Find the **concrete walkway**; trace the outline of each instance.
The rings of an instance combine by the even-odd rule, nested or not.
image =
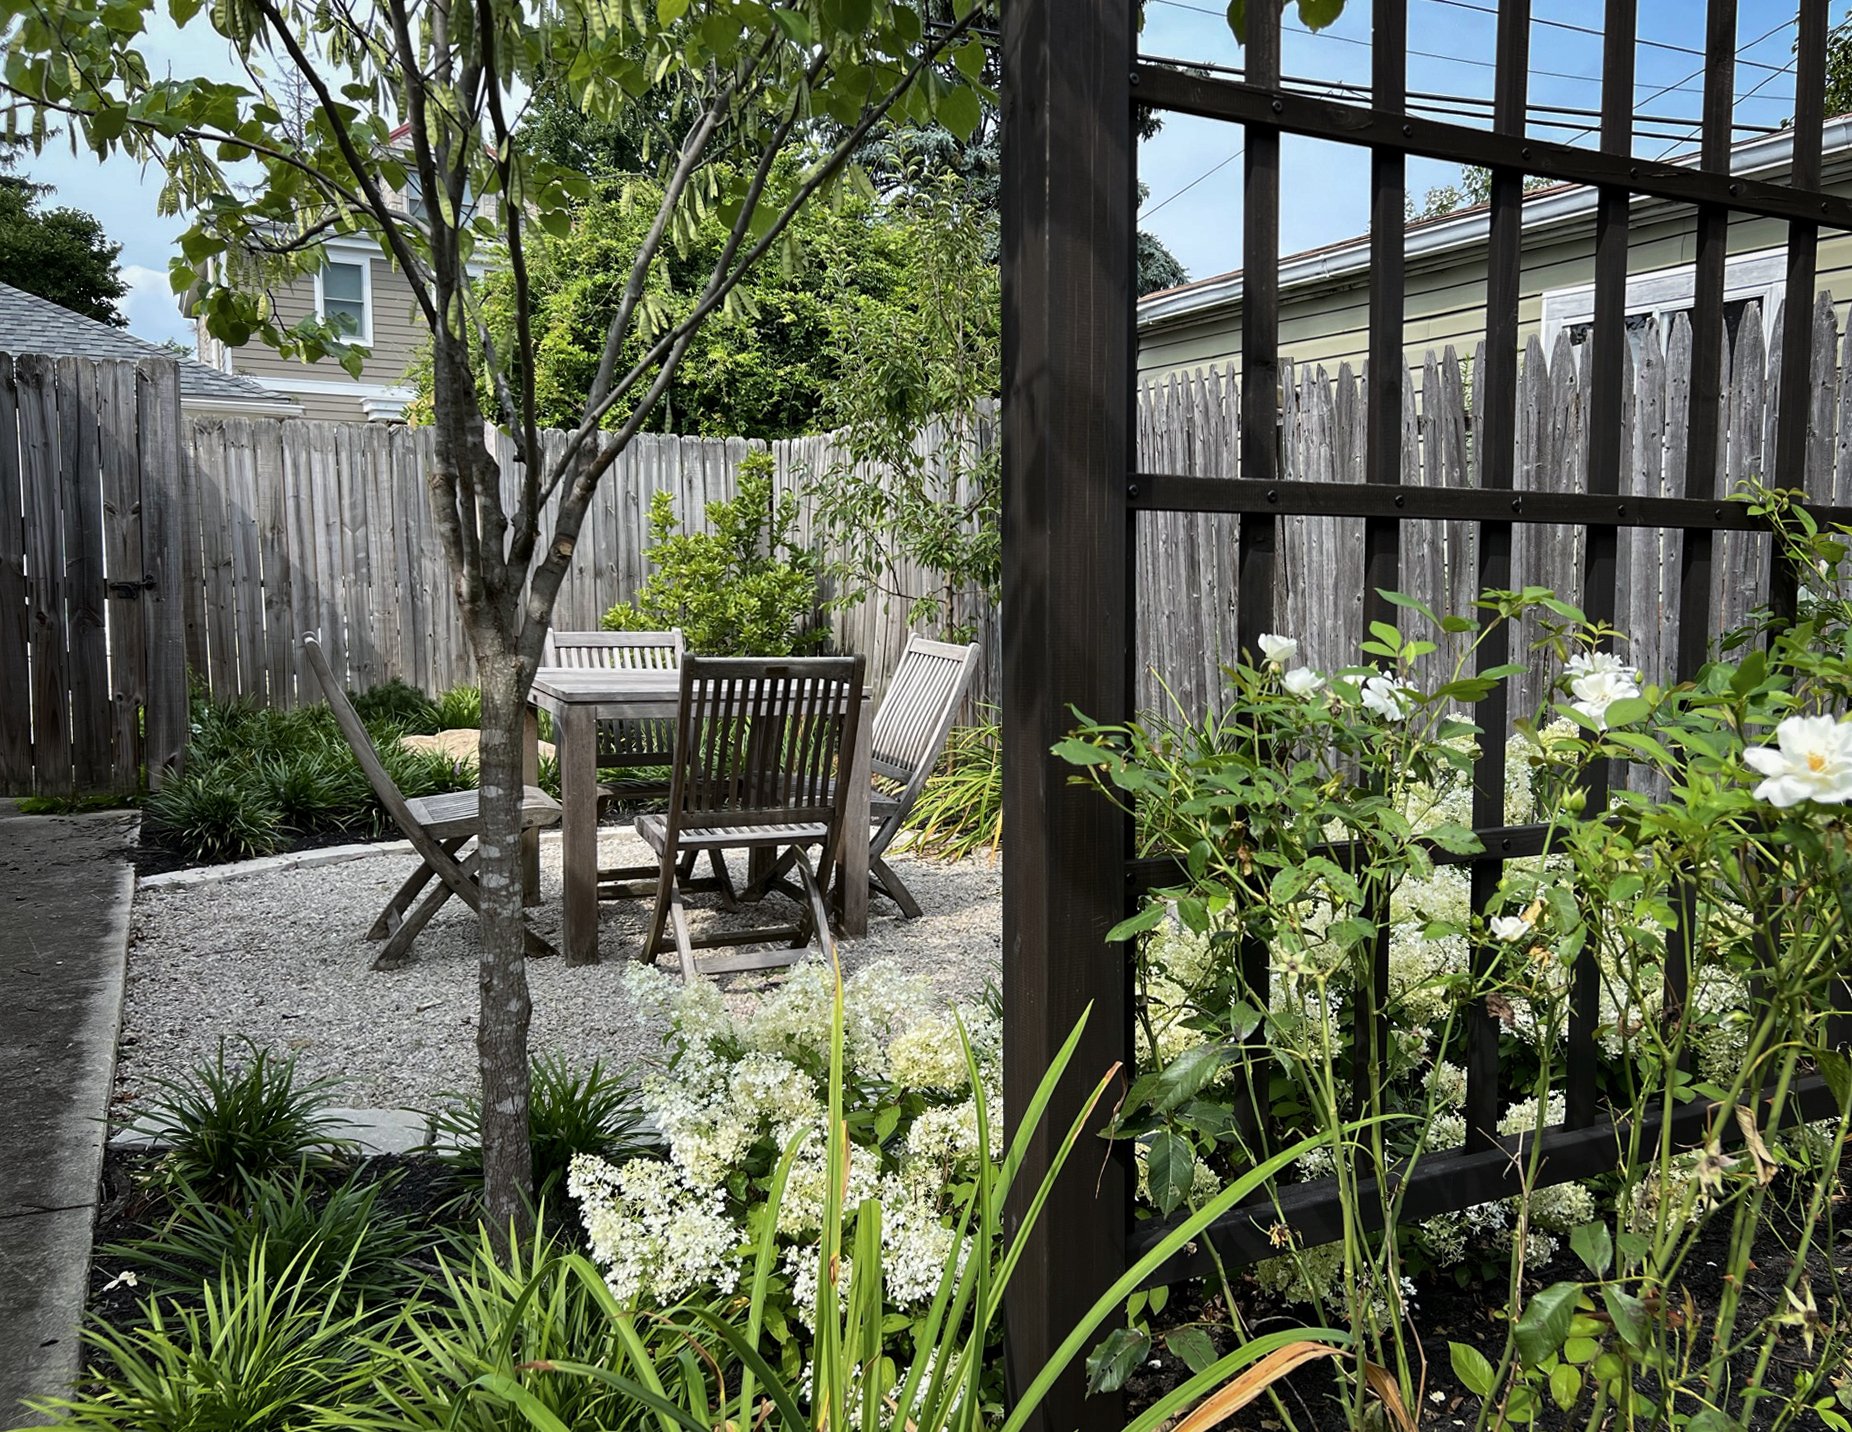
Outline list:
[[[87,1287],[90,1249],[123,994],[133,873],[125,852],[136,818],[118,813],[65,817],[22,817],[13,802],[0,801],[0,1385],[0,1427],[37,1424],[19,1404],[23,1398],[65,1393],[79,1363],[78,1329]]]

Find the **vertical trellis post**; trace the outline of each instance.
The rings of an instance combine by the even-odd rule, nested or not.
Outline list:
[[[1005,827],[1011,832],[1002,917],[1006,1113],[1012,1129],[1056,1053],[1084,1011],[1089,1021],[1064,1083],[1031,1140],[1008,1210],[1013,1231],[1086,1093],[1131,1047],[1129,972],[1124,952],[1103,938],[1123,912],[1128,835],[1123,819],[1094,793],[1073,784],[1049,749],[1072,724],[1071,706],[1103,720],[1129,715],[1128,477],[1133,460],[1133,296],[1132,8],[1120,0],[1021,0],[1004,8],[1003,293],[1004,297],[1003,504],[1003,674]],[[1008,1290],[1006,1353],[1014,1390],[1041,1368],[1083,1310],[1124,1270],[1130,1166],[1122,1160],[1101,1167],[1102,1143],[1085,1136],[1036,1223]],[[1077,1366],[1043,1406],[1037,1426],[1064,1432],[1112,1414],[1110,1399],[1084,1399],[1084,1376]]]

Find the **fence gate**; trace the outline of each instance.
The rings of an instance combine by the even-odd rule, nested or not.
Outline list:
[[[1820,191],[1827,0],[1800,0],[1791,173],[1781,185],[1730,174],[1737,0],[1708,0],[1701,153],[1694,164],[1655,163],[1633,156],[1637,0],[1606,0],[1598,146],[1586,149],[1529,134],[1530,0],[1499,0],[1492,126],[1486,130],[1414,113],[1407,86],[1408,0],[1371,0],[1372,80],[1366,99],[1335,101],[1282,76],[1280,4],[1246,4],[1245,70],[1142,61],[1135,48],[1135,7],[1122,0],[1018,0],[1004,8],[1004,753],[1009,862],[1004,905],[1005,1102],[1014,1115],[1083,1011],[1091,1015],[1065,1098],[1049,1110],[1015,1189],[1033,1190],[1092,1080],[1132,1055],[1130,961],[1102,938],[1146,890],[1180,881],[1175,864],[1132,861],[1129,824],[1049,754],[1077,710],[1109,722],[1132,716],[1139,519],[1149,513],[1220,514],[1236,523],[1236,631],[1246,652],[1271,628],[1282,517],[1361,518],[1364,621],[1393,618],[1374,593],[1399,587],[1402,524],[1451,520],[1473,527],[1477,589],[1511,587],[1513,537],[1542,524],[1581,529],[1580,605],[1595,620],[1613,619],[1622,532],[1659,529],[1674,543],[1681,580],[1675,675],[1689,678],[1707,654],[1716,533],[1758,525],[1717,489],[1726,266],[1732,217],[1774,220],[1787,230],[1786,296],[1771,472],[1781,487],[1806,469],[1819,230],[1852,228],[1852,201]],[[1238,475],[1210,477],[1140,470],[1134,444],[1136,121],[1142,107],[1239,124],[1244,166]],[[1280,453],[1280,152],[1283,133],[1364,147],[1370,154],[1369,374],[1362,483],[1284,481]],[[1404,482],[1404,206],[1409,155],[1488,167],[1492,177],[1476,487],[1437,491]],[[1596,189],[1595,282],[1581,492],[1536,491],[1516,480],[1523,183],[1531,175]],[[1630,200],[1636,194],[1690,207],[1696,255],[1689,412],[1682,496],[1622,494]],[[1045,1208],[1010,1289],[1009,1355],[1015,1387],[1059,1345],[1076,1310],[1088,1306],[1163,1229],[1130,1223],[1131,1164],[1124,1151],[1113,1165],[1076,1156]],[[1515,1161],[1496,1135],[1501,1079],[1496,1020],[1482,1002],[1470,1011],[1466,1146],[1426,1157],[1403,1185],[1409,1220],[1514,1193]],[[1583,962],[1573,996],[1565,1124],[1545,1132],[1545,1183],[1586,1176],[1608,1159],[1616,1132],[1597,1103],[1593,962]],[[1487,854],[1466,859],[1477,909],[1495,889],[1503,859],[1540,854],[1543,827],[1502,827],[1503,739],[1490,739],[1476,766],[1474,821]],[[1302,1246],[1337,1236],[1337,1187],[1315,1179],[1280,1190],[1280,1208]],[[1086,1399],[1072,1378],[1038,1420],[1046,1428],[1118,1425],[1109,1399]],[[1235,1215],[1210,1232],[1225,1260],[1238,1266],[1268,1253],[1265,1231]],[[1266,991],[1266,948],[1246,947],[1242,959],[1257,994]],[[1793,608],[1791,574],[1768,572],[1772,606]],[[1501,695],[1479,707],[1481,725],[1502,734],[1508,715]],[[1507,661],[1504,639],[1486,642],[1481,669]],[[1386,995],[1386,950],[1377,950],[1378,1006]],[[1329,581],[1332,566],[1310,563],[1304,581]],[[1822,1107],[1818,1090],[1796,1092],[1802,1109]]]
[[[177,366],[171,361],[111,362],[0,353],[0,795],[134,792],[177,766],[187,738],[186,679],[178,561],[182,483]]]

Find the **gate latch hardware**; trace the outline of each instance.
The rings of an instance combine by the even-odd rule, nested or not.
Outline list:
[[[153,589],[156,585],[155,579],[150,575],[145,575],[139,579],[108,582],[105,587],[111,596],[127,599],[136,597],[140,591]]]

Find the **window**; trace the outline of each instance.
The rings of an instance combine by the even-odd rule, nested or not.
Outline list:
[[[327,260],[317,276],[317,309],[319,316],[335,327],[345,339],[363,345],[371,343],[369,262],[363,258]]]
[[[1695,302],[1694,266],[1689,265],[1628,276],[1625,323],[1635,359],[1639,359],[1649,321],[1656,324],[1661,345],[1665,344],[1673,318],[1681,312],[1689,318]],[[1757,304],[1764,337],[1785,291],[1785,254],[1782,250],[1731,256],[1726,266],[1724,322],[1731,346],[1735,346],[1751,304]],[[1541,337],[1547,352],[1555,343],[1559,333],[1567,332],[1572,346],[1587,342],[1593,328],[1593,285],[1547,291],[1542,296]]]

